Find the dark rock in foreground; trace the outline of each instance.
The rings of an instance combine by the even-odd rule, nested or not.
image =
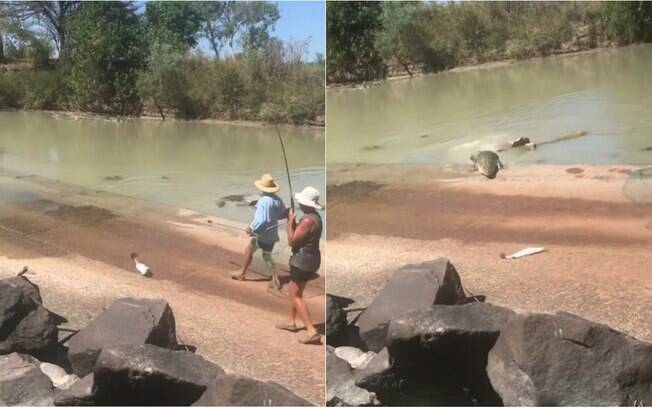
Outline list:
[[[485,405],[501,405],[500,399],[491,386],[485,369],[489,352],[494,345],[502,329],[514,312],[505,308],[485,303],[473,303],[459,306],[435,305],[423,310],[414,311],[393,320],[390,324],[386,340],[393,373],[390,386],[384,386],[378,378],[366,378],[366,384],[374,381],[386,390],[376,390],[380,394],[389,391],[399,378],[403,386],[425,387],[440,386],[453,393],[444,393],[438,396],[444,400],[431,401],[432,404],[454,404],[459,399],[469,398],[471,403]],[[381,376],[387,376],[387,372],[382,372]]]
[[[326,376],[327,380],[326,401],[326,406],[371,406],[380,404],[375,394],[357,386],[355,383],[354,373],[348,363],[335,355],[332,348],[328,346],[327,353],[327,371]]]
[[[347,314],[344,308],[353,303],[353,300],[329,294],[326,295],[326,324],[327,344],[337,346],[341,345],[344,340],[344,337],[346,337],[348,325]]]
[[[0,355],[16,352],[32,355],[42,361],[52,361],[56,360],[60,348],[58,342],[57,315],[51,312],[43,306],[38,287],[22,276],[0,280]]]
[[[54,390],[52,384],[47,376],[41,372],[39,367],[40,362],[31,356],[15,353],[4,355],[0,357],[0,406],[24,405],[33,406],[51,406],[53,403],[53,394]]]
[[[526,314],[518,315],[509,321],[489,355],[487,371],[492,384],[506,405],[541,406],[559,406],[563,405],[584,406],[613,406],[642,404],[649,405],[652,401],[652,343],[643,342],[616,331],[605,325],[595,323],[565,312],[560,312],[554,315],[542,314]]]
[[[460,278],[454,266],[445,258],[440,258],[436,260],[413,265],[407,265],[396,271],[390,280],[377,295],[370,306],[363,312],[357,322],[360,332],[360,337],[368,349],[377,352],[385,346],[385,338],[390,320],[402,315],[410,311],[426,308],[434,304],[456,305],[466,302]]]
[[[301,398],[284,387],[274,382],[265,382],[240,376],[232,375],[225,375],[219,377],[209,386],[200,399],[193,404],[195,406],[312,406],[309,402]]]
[[[68,358],[71,364],[73,372],[80,377],[84,377],[93,370],[97,358],[104,347],[123,345],[135,345],[150,344],[167,348],[173,348],[177,345],[174,315],[167,302],[162,299],[145,299],[123,298],[115,301],[103,312],[70,340],[69,345]]]
[[[116,405],[148,405],[169,406],[190,405],[197,401],[211,384],[224,373],[223,369],[198,355],[184,351],[175,351],[151,345],[141,345],[137,346],[127,346],[105,347],[98,358],[94,371],[94,390],[96,404],[105,406]]]
[[[54,405],[59,406],[91,406],[95,405],[93,389],[93,374],[89,374],[76,382],[67,389],[55,392]]]

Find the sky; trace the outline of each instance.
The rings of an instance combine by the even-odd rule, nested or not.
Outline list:
[[[326,30],[325,1],[277,1],[280,13],[280,18],[276,26],[275,35],[285,40],[302,40],[309,39],[309,60],[313,60],[316,53],[326,54]]]

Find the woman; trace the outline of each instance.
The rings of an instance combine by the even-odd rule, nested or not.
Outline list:
[[[291,306],[289,323],[275,325],[279,329],[295,332],[300,330],[296,325],[296,313],[303,320],[307,333],[298,339],[301,344],[320,344],[321,337],[312,324],[309,312],[303,298],[303,292],[308,281],[317,277],[317,271],[320,267],[321,259],[319,244],[322,232],[322,220],[317,210],[322,208],[319,204],[319,191],[312,187],[307,187],[302,191],[294,195],[304,215],[297,224],[293,208],[289,210],[287,229],[288,244],[292,247],[292,255],[290,259],[290,282],[288,286],[288,294]]]

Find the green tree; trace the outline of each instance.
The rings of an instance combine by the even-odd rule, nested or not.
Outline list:
[[[420,3],[412,2],[387,2],[383,5],[382,23],[383,29],[379,31],[376,37],[376,47],[385,61],[393,61],[398,64],[412,77],[413,73],[410,67],[415,65],[422,66],[432,60],[432,49],[428,46],[429,38],[421,17]]]
[[[70,22],[69,60],[67,66],[69,70],[68,80],[72,93],[72,101],[80,109],[96,112],[123,115],[138,115],[142,109],[136,85],[139,73],[144,64],[146,51],[143,42],[143,34],[133,7],[130,3],[120,2],[84,2],[78,12]]]
[[[622,1],[620,2],[608,2],[606,12],[605,11],[609,35],[611,38],[621,44],[627,44],[635,42],[648,42],[652,41],[652,3],[644,1]]]
[[[78,11],[81,1],[2,1],[0,8],[0,13],[3,13],[17,24],[26,24],[35,23],[48,34],[58,52],[60,59],[64,59],[67,46],[68,30],[67,24],[69,19]]]
[[[186,85],[184,76],[182,70],[182,63],[183,55],[177,47],[161,41],[155,41],[150,48],[147,64],[147,69],[142,72],[138,81],[138,87],[141,96],[145,102],[151,102],[157,110],[162,118],[165,119],[165,111],[169,109],[173,109],[178,111],[187,100],[185,93]]]
[[[383,10],[380,2],[350,1],[352,2],[327,2],[327,39],[328,43],[327,58],[328,79],[334,81],[360,81],[384,78],[386,74],[386,66],[376,47],[375,40],[377,34],[382,28],[381,18]]]
[[[215,57],[219,59],[224,49],[228,46],[233,55],[238,47],[246,51],[263,48],[269,39],[269,33],[280,17],[277,4],[261,1],[240,2],[230,1],[210,2],[200,3],[200,9],[203,15],[202,32],[210,45]]]
[[[202,19],[201,6],[193,2],[171,1],[152,1],[146,3],[145,18],[150,42],[159,41],[166,42],[170,44],[182,44],[189,48],[194,47],[197,43],[197,39],[201,25]]]

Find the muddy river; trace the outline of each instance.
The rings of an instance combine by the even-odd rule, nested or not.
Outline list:
[[[623,164],[644,165],[652,163],[652,45],[603,50],[582,54],[532,60],[499,66],[427,75],[412,79],[391,80],[363,89],[332,89],[328,91],[328,163],[468,163],[469,156],[477,150],[492,149],[517,138],[526,137],[536,143],[542,143],[536,150],[512,149],[501,154],[505,163],[590,164]],[[546,143],[573,132],[586,132],[584,136],[560,142]]]
[[[249,222],[254,210],[238,200],[239,196],[256,195],[253,181],[269,171],[281,185],[281,197],[290,202],[283,159],[279,142],[273,127],[145,120],[131,120],[117,122],[94,118],[74,119],[57,117],[45,112],[0,112],[0,174],[9,174],[17,177],[42,176],[66,183],[184,208],[237,221]],[[294,190],[297,191],[310,184],[323,192],[325,187],[324,156],[324,130],[285,126],[280,128],[285,142]]]

